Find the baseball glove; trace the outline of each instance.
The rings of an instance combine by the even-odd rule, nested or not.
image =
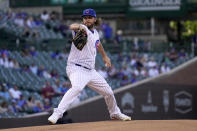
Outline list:
[[[76,34],[72,40],[72,41],[77,49],[82,50],[85,45],[86,45],[87,41],[87,34],[85,30],[78,30],[76,33]]]

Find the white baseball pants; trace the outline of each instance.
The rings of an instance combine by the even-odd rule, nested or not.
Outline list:
[[[107,105],[110,116],[114,115],[112,114],[119,114],[120,112],[120,110],[118,106],[117,105],[113,92],[111,88],[102,76],[94,69],[90,70],[75,65],[71,65],[66,67],[67,74],[71,82],[72,86],[65,94],[60,102],[58,106],[59,107],[55,109],[62,118],[63,113],[67,110],[69,106],[75,99],[84,88],[86,85],[97,92],[98,93],[104,96],[105,101]]]

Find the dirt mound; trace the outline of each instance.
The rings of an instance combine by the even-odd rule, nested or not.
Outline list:
[[[150,131],[197,131],[197,120],[137,120],[133,121],[124,122],[120,121],[104,121],[96,122],[76,123],[72,124],[56,125],[38,126],[32,127],[16,128],[1,130],[4,131],[145,131],[143,130]]]

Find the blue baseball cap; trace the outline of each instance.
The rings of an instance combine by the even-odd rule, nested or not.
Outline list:
[[[89,16],[96,17],[96,13],[94,9],[85,9],[84,11],[83,9],[83,13],[82,17],[85,16]]]

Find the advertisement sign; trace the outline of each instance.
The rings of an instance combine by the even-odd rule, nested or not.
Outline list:
[[[182,0],[129,0],[128,3],[128,5],[127,16],[132,17],[152,17],[172,17],[181,17],[185,15],[186,13],[186,1]]]
[[[170,100],[169,95],[169,91],[168,90],[164,90],[163,93],[163,104],[165,113],[167,113],[169,109]]]
[[[176,111],[182,114],[184,114],[192,111],[192,94],[189,93],[185,91],[181,91],[177,93],[176,93],[174,98],[175,108]]]
[[[134,112],[135,104],[134,102],[135,100],[134,96],[130,93],[125,93],[122,98],[121,101],[121,105],[122,109],[125,114],[130,114]]]
[[[66,0],[51,0],[51,4],[53,5],[54,4],[64,4],[68,1]]]
[[[121,110],[126,114],[132,116],[136,119],[175,119],[179,118],[184,119],[186,118],[197,119],[197,109],[197,105],[193,104],[197,102],[197,97],[195,94],[197,93],[197,89],[193,86],[164,85],[150,84],[146,84],[148,85],[144,85],[128,90],[123,94],[119,93],[117,96],[117,100],[119,105],[121,105]]]
[[[158,108],[158,107],[153,104],[152,101],[152,96],[151,91],[148,91],[147,99],[147,103],[146,104],[142,104],[141,106],[141,110],[143,113],[156,112],[157,112]]]
[[[180,10],[181,8],[181,0],[129,0],[130,10],[141,11],[163,11],[176,10]]]

